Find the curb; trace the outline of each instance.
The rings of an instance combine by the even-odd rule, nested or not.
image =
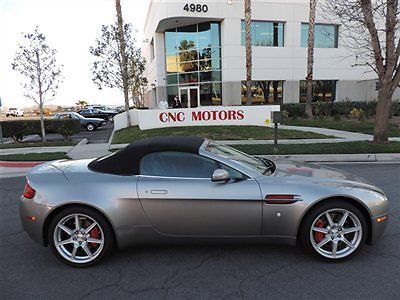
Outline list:
[[[29,168],[34,167],[38,165],[43,163],[43,161],[34,161],[36,162],[30,161],[0,161],[0,167],[19,168]]]

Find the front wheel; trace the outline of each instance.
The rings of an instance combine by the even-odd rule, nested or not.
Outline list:
[[[95,130],[95,126],[91,123],[90,123],[86,125],[86,129],[89,131],[94,131]]]
[[[54,217],[50,224],[48,234],[48,239],[50,247],[55,256],[65,263],[77,267],[86,267],[95,265],[108,256],[111,252],[114,244],[112,230],[103,216],[91,209],[83,207],[70,207],[63,210]]]
[[[365,244],[367,233],[367,224],[364,216],[354,205],[342,200],[335,200],[324,203],[310,211],[305,218],[300,233],[301,242],[305,248],[320,257],[332,261],[341,261],[346,260],[357,254]]]

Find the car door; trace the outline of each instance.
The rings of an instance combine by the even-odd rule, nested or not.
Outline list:
[[[260,234],[262,218],[262,205],[260,189],[258,183],[253,179],[246,177],[234,169],[224,166],[213,160],[195,154],[182,152],[158,152],[146,155],[141,162],[141,173],[137,183],[138,195],[149,221],[156,230],[164,234],[171,235],[204,236],[243,236]],[[227,169],[233,179],[223,183],[211,181],[212,172],[219,167]]]

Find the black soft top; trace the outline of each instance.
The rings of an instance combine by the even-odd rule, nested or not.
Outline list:
[[[201,137],[191,136],[163,136],[159,137],[147,138],[142,140],[136,141],[119,151],[104,157],[101,157],[89,163],[88,168],[93,171],[119,175],[135,175],[139,174],[140,162],[143,157],[149,153],[165,151],[177,151],[198,154],[200,146],[202,145],[205,139]]]

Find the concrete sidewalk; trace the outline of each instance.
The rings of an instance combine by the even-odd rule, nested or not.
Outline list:
[[[18,148],[4,149],[0,149],[0,155],[35,153],[64,152],[73,159],[88,158],[97,157],[108,154],[110,149],[114,149],[123,148],[129,144],[111,144],[111,140],[107,143],[88,144],[83,140],[75,146],[47,147]],[[366,134],[350,132],[339,130],[323,128],[311,127],[293,126],[281,125],[279,129],[286,129],[317,133],[325,135],[334,136],[334,138],[320,139],[293,139],[279,140],[278,144],[303,144],[326,143],[348,142],[359,141],[371,141],[374,136]],[[240,145],[273,144],[273,140],[256,140],[249,139],[245,140],[223,140],[219,142],[229,145]],[[400,137],[391,137],[389,141],[400,141]]]

